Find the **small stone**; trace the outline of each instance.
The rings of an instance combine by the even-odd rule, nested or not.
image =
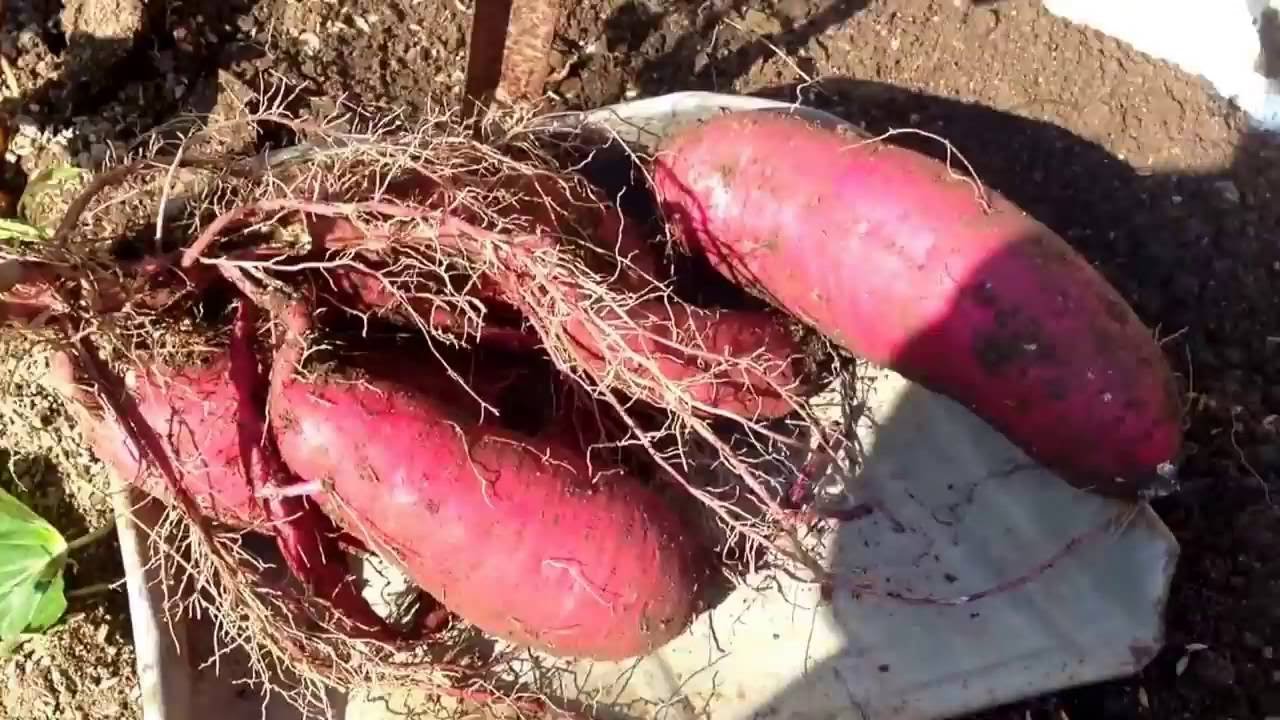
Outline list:
[[[1241,194],[1238,188],[1232,180],[1223,180],[1214,183],[1215,188],[1225,200],[1233,204],[1239,204],[1241,201]]]
[[[580,78],[576,77],[570,77],[561,83],[559,87],[560,93],[566,96],[571,97],[578,95],[582,89],[582,82]]]
[[[979,33],[989,34],[995,30],[999,23],[999,17],[994,9],[985,6],[970,14],[970,21]],[[1095,117],[1091,119],[1096,124],[1100,124],[1096,115],[1100,111],[1103,115],[1108,112],[1107,108],[1099,103],[1089,106],[1094,109]],[[1091,111],[1086,110],[1086,115]]]
[[[310,53],[317,52],[321,46],[320,38],[314,33],[309,31],[305,31],[299,34],[298,39],[302,45],[305,52]]]
[[[812,6],[807,0],[780,0],[776,6],[776,10],[782,15],[793,21],[800,21],[806,19]]]
[[[776,19],[757,9],[752,8],[746,11],[743,16],[743,25],[746,30],[758,35],[770,35],[779,33],[782,29],[781,25]]]

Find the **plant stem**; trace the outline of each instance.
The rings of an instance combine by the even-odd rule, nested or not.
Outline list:
[[[115,521],[112,519],[102,526],[86,534],[67,543],[67,552],[72,553],[105,537],[112,532],[115,526]]]
[[[115,582],[107,582],[105,583],[99,583],[67,591],[64,594],[67,599],[73,599],[102,594],[115,590]]]

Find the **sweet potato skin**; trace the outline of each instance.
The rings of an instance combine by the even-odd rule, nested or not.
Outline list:
[[[127,387],[140,422],[145,422],[155,434],[159,452],[166,452],[173,479],[206,518],[230,526],[256,530],[274,535],[285,562],[310,593],[326,600],[339,611],[347,633],[388,641],[397,635],[361,597],[343,557],[339,530],[310,498],[299,495],[260,499],[254,495],[255,486],[290,484],[300,481],[278,462],[274,446],[256,447],[266,435],[258,412],[246,412],[245,364],[255,362],[238,347],[229,354],[215,356],[210,362],[175,369],[157,365],[133,370]],[[54,355],[52,371],[54,386],[62,393],[95,454],[124,481],[171,503],[173,494],[163,472],[143,451],[119,419],[97,407],[96,401],[76,384],[77,365],[68,353]]]
[[[302,476],[326,479],[324,506],[344,529],[398,559],[413,580],[461,617],[488,633],[551,653],[613,660],[647,653],[684,630],[694,613],[695,564],[683,531],[672,509],[648,488],[619,473],[592,474],[579,451],[550,439],[535,439],[479,422],[456,409],[457,403],[438,400],[405,381],[368,377],[355,384],[344,378],[297,378],[273,384],[272,415],[284,460]]]
[[[262,527],[267,519],[241,469],[239,440],[237,432],[238,398],[228,378],[229,356],[217,355],[205,363],[178,368],[157,365],[134,369],[125,379],[139,411],[169,450],[181,486],[205,515],[218,522],[237,527]],[[54,356],[52,371],[54,384],[67,400],[81,430],[94,453],[122,479],[159,498],[171,497],[167,483],[120,423],[106,415],[76,384],[76,372],[70,355],[60,354]]]
[[[811,378],[805,376],[802,346],[793,333],[773,314],[760,311],[703,309],[674,300],[654,300],[637,303],[614,316],[606,315],[612,332],[630,352],[631,358],[613,343],[612,355],[624,355],[617,367],[644,378],[643,360],[655,363],[657,376],[670,383],[682,386],[689,399],[706,407],[697,408],[701,413],[727,412],[753,419],[777,418],[795,411],[792,398],[812,394],[815,388]],[[610,341],[589,324],[572,317],[566,325],[568,336],[576,343],[576,359],[600,377],[614,369],[604,357]],[[661,405],[661,398],[651,394],[646,399]]]
[[[1182,451],[1181,408],[1172,372],[1151,333],[1115,289],[1059,236],[990,189],[981,203],[977,187],[928,156],[775,112],[751,112],[717,117],[670,140],[654,162],[655,189],[664,212],[688,250],[704,254],[720,272],[793,313],[854,354],[886,366],[969,407],[1035,459],[1060,472],[1072,484],[1104,494],[1128,496],[1167,473]]]

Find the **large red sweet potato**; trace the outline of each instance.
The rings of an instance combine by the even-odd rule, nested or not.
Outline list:
[[[1151,333],[1115,289],[1060,237],[992,190],[980,201],[977,186],[926,155],[825,127],[791,115],[768,111],[723,115],[669,139],[654,162],[656,192],[664,212],[688,250],[704,254],[719,271],[803,319],[853,353],[888,367],[968,406],[1038,460],[1060,472],[1075,485],[1103,493],[1129,496],[1161,476],[1168,476],[1181,451],[1181,409],[1172,373]]]
[[[412,579],[457,614],[488,633],[557,654],[613,659],[643,654],[671,639],[687,626],[694,612],[696,579],[693,546],[672,508],[656,493],[626,474],[589,468],[582,451],[553,438],[528,437],[475,418],[451,391],[440,399],[409,380],[364,374],[357,383],[347,377],[294,375],[288,353],[278,353],[271,402],[272,420],[284,460],[303,477],[322,478],[327,488],[321,503],[350,532],[399,559]],[[414,366],[402,378],[422,377],[422,368]]]
[[[125,377],[132,402],[164,444],[183,490],[192,498],[199,510],[212,520],[237,527],[265,527],[266,516],[242,471],[237,426],[237,396],[229,377],[229,357],[216,356],[208,362],[175,369],[159,365],[135,369]],[[166,481],[122,422],[98,403],[96,397],[77,384],[82,374],[70,354],[58,353],[51,362],[54,386],[62,393],[95,455],[123,481],[133,484],[153,496],[168,500],[173,496]]]
[[[241,394],[250,387],[245,375],[253,372],[239,348],[206,363],[172,370],[158,365],[132,371],[127,396],[118,401],[128,414],[125,418],[99,405],[95,397],[78,385],[81,367],[65,352],[53,356],[53,385],[62,393],[95,454],[121,479],[169,502],[174,502],[174,481],[208,520],[272,534],[289,568],[312,594],[329,602],[340,612],[349,632],[390,641],[395,633],[362,598],[344,559],[337,527],[309,497],[284,493],[259,498],[255,490],[281,490],[300,481],[282,465],[259,416],[266,408],[252,408],[255,399]]]

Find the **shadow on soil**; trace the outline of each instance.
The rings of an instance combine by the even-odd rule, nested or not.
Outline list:
[[[1082,687],[1028,702],[1012,715],[1006,707],[975,718],[1057,717],[1056,712],[1102,720],[1168,716],[1194,706],[1202,717],[1261,717],[1270,711],[1267,672],[1236,657],[1236,679],[1197,697],[1152,694],[1147,711],[1140,708],[1136,691],[1145,681],[1170,686],[1183,644],[1202,641],[1208,622],[1256,628],[1257,634],[1271,639],[1275,627],[1251,621],[1278,601],[1273,584],[1279,540],[1273,534],[1267,544],[1237,543],[1249,560],[1243,570],[1222,568],[1218,560],[1242,531],[1236,518],[1265,516],[1280,520],[1268,501],[1280,472],[1280,454],[1271,448],[1261,416],[1243,419],[1280,395],[1280,388],[1247,387],[1243,370],[1280,354],[1275,342],[1280,305],[1265,268],[1280,270],[1280,250],[1271,236],[1256,236],[1252,228],[1280,227],[1280,213],[1269,196],[1280,184],[1280,142],[1261,133],[1247,135],[1232,166],[1202,173],[1141,173],[1101,147],[1054,125],[978,106],[871,82],[832,77],[800,89],[804,103],[833,113],[875,134],[908,126],[945,136],[969,161],[983,181],[1059,233],[1092,262],[1164,340],[1162,346],[1177,374],[1186,410],[1187,455],[1181,471],[1182,491],[1152,503],[1182,542],[1182,555],[1169,602],[1166,645],[1137,677]],[[811,698],[838,668],[820,664],[775,699],[775,705]],[[945,160],[946,150],[937,140],[901,134],[889,140]],[[901,409],[877,431],[886,437],[907,431],[897,419]],[[798,87],[790,84],[761,94],[794,101]],[[1245,397],[1249,407],[1221,407],[1211,397]],[[1195,372],[1207,368],[1210,385],[1197,384]],[[1239,602],[1228,584],[1228,574],[1242,589]],[[978,283],[988,266],[964,281]],[[1261,372],[1273,383],[1280,379],[1269,368]],[[856,565],[856,560],[837,557],[834,562]],[[1206,316],[1206,304],[1220,311]]]

